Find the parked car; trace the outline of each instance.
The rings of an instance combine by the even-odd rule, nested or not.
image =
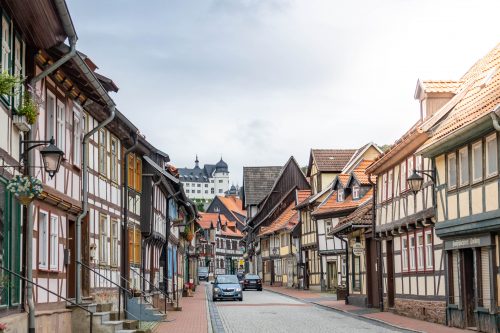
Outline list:
[[[218,275],[213,283],[212,281],[213,286],[212,291],[212,298],[214,302],[219,299],[231,299],[236,300],[243,301],[243,295],[242,288],[236,275]]]
[[[210,268],[201,266],[199,267],[198,268],[198,277],[199,281],[203,280],[208,281],[209,279],[209,269]]]
[[[258,291],[262,291],[262,281],[260,277],[260,276],[253,274],[246,274],[243,281],[243,290],[250,289],[257,289]]]

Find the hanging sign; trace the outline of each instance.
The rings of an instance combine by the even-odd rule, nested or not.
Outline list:
[[[354,243],[352,247],[352,251],[353,255],[357,256],[361,256],[364,252],[364,248],[361,243],[357,242],[355,243]]]

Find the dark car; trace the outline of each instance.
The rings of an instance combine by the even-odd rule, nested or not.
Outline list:
[[[257,289],[258,291],[262,291],[262,281],[260,277],[260,276],[252,274],[246,274],[243,281],[243,290],[250,289]]]
[[[236,275],[218,275],[213,283],[212,293],[212,297],[213,301],[220,299],[231,299],[236,300],[243,301],[243,295],[242,288]]]

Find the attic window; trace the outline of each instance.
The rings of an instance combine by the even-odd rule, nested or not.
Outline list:
[[[355,185],[357,186],[354,186],[352,191],[353,199],[359,199],[359,188],[360,190],[359,186]]]
[[[343,202],[344,200],[344,190],[342,189],[338,189],[337,196],[337,201],[339,202]]]
[[[490,69],[485,76],[485,77],[479,86],[481,88],[483,88],[488,85],[491,81],[496,71],[496,68],[494,67]]]

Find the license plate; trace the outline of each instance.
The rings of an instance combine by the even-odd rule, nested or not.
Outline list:
[[[250,281],[250,284],[255,284],[257,282],[255,281]]]
[[[231,292],[224,292],[223,294],[226,296],[230,296],[234,294]]]

